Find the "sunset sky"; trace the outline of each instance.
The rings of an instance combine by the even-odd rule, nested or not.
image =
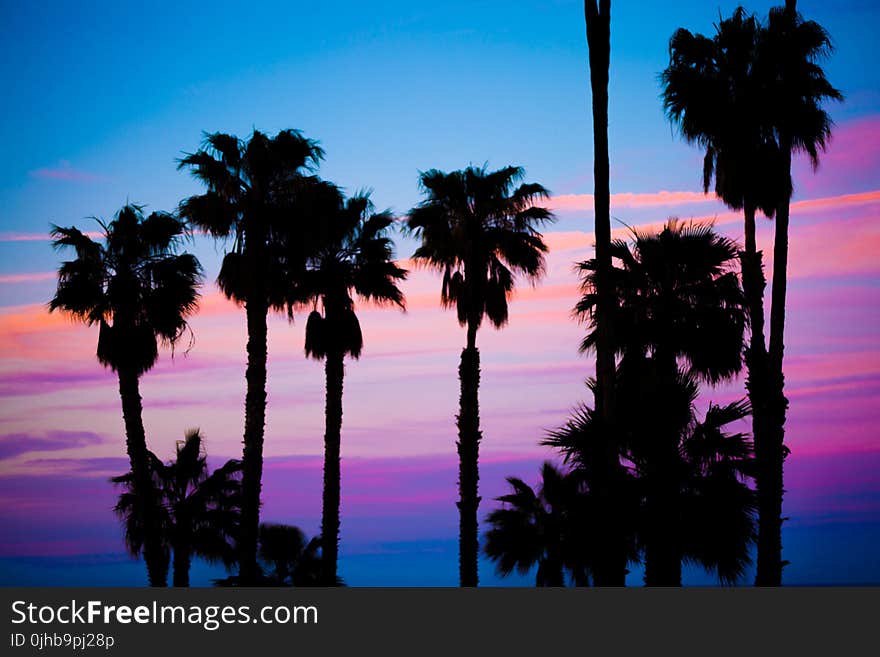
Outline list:
[[[556,455],[537,443],[581,401],[591,401],[584,384],[594,364],[576,351],[585,329],[571,318],[579,287],[573,264],[592,254],[592,138],[582,2],[262,2],[165,3],[161,7],[120,3],[14,3],[0,0],[0,83],[4,89],[0,144],[0,362],[0,584],[143,584],[143,566],[125,557],[109,478],[128,468],[117,383],[95,360],[97,331],[46,312],[60,258],[47,241],[50,223],[97,230],[93,217],[109,218],[128,200],[166,211],[201,188],[174,161],[199,146],[203,132],[300,129],[327,150],[319,173],[349,190],[372,189],[376,205],[402,215],[419,200],[419,170],[517,164],[551,190],[559,221],[547,230],[548,276],[538,287],[518,289],[505,330],[481,329],[481,518],[493,507],[510,474],[535,483],[540,462]],[[829,29],[837,49],[824,68],[847,101],[828,107],[836,124],[833,140],[817,172],[797,161],[792,221],[785,373],[789,400],[784,542],[785,583],[880,583],[880,120],[880,68],[874,65],[880,6],[872,0],[800,1],[799,10]],[[408,312],[359,306],[366,347],[361,360],[347,363],[344,396],[341,576],[350,584],[454,585],[457,581],[455,416],[458,402],[457,362],[465,337],[453,314],[439,309],[439,277],[416,269],[405,284]],[[666,63],[668,38],[678,26],[707,33],[737,2],[613,2],[610,113],[612,216],[620,236],[631,226],[657,225],[670,216],[711,220],[733,239],[742,240],[742,218],[701,192],[701,153],[681,142],[662,113],[658,75]],[[199,236],[191,246],[207,270],[200,312],[191,321],[196,343],[188,353],[165,354],[141,383],[149,447],[166,459],[188,427],[201,427],[213,466],[240,454],[243,423],[245,331],[243,311],[221,297],[214,283],[224,245]],[[324,382],[323,365],[303,358],[304,319],[270,318],[263,519],[299,525],[311,536],[319,527]],[[704,400],[731,401],[745,395],[742,380],[703,393]],[[771,268],[772,222],[761,219],[757,239]],[[407,268],[415,243],[398,235],[398,255]],[[193,583],[206,584],[219,572],[197,564]],[[489,562],[480,564],[483,583],[501,584]],[[684,583],[711,583],[707,575],[687,569]],[[754,1],[747,7],[762,16],[775,3]]]

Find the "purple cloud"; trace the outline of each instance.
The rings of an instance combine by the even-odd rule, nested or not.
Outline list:
[[[80,370],[56,371],[35,371],[4,374],[0,375],[0,396],[26,396],[45,391],[49,388],[68,387],[79,384],[101,382],[112,379],[113,374],[96,366]]]
[[[25,453],[55,451],[104,443],[104,438],[97,433],[86,431],[53,430],[41,435],[37,435],[25,433],[13,433],[0,436],[0,460],[8,459]]]

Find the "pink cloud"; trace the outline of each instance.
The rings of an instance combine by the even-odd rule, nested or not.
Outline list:
[[[38,179],[60,181],[86,183],[106,181],[106,177],[81,170],[76,169],[71,166],[69,162],[62,161],[59,166],[39,168],[30,172],[31,176]]]
[[[626,192],[611,194],[611,207],[641,208],[675,206],[703,203],[718,202],[713,194],[705,194],[701,192],[683,191],[668,191],[662,190],[657,192],[637,193]],[[593,211],[594,203],[593,194],[566,194],[552,197],[549,204],[552,209],[558,211]]]
[[[44,241],[48,242],[52,239],[48,231],[44,233],[26,233],[25,232],[0,232],[0,242],[17,242]],[[96,231],[87,231],[83,234],[93,239],[98,239],[103,237],[103,233]]]
[[[54,279],[58,275],[54,272],[34,272],[32,273],[11,274],[5,275],[0,275],[0,284],[14,284],[21,283],[40,282]]]
[[[10,232],[2,232],[0,235],[0,242],[12,242],[35,241],[48,241],[51,239],[48,233],[32,233]]]

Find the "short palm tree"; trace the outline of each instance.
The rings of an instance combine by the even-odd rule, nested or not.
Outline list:
[[[322,158],[323,152],[316,142],[293,130],[283,130],[272,138],[256,130],[246,142],[231,135],[219,133],[207,135],[201,149],[180,159],[179,168],[189,169],[207,188],[206,193],[185,199],[180,206],[180,215],[192,225],[219,239],[232,238],[232,248],[225,254],[217,283],[226,296],[245,307],[248,334],[242,487],[242,509],[240,547],[240,574],[243,582],[255,581],[258,574],[256,558],[262,473],[266,401],[267,317],[269,309],[282,310],[287,306],[292,273],[301,269],[301,262],[290,262],[290,236],[301,230],[294,201],[295,192]]]
[[[745,399],[723,405],[710,404],[702,421],[693,421],[684,433],[680,449],[684,465],[682,529],[682,550],[685,561],[691,561],[714,573],[722,584],[734,584],[741,581],[752,561],[750,553],[756,534],[755,509],[755,492],[748,484],[754,474],[753,443],[745,433],[730,429],[748,418],[750,406]]]
[[[363,347],[363,338],[355,306],[355,297],[374,304],[404,306],[404,296],[398,285],[406,278],[407,272],[395,264],[393,244],[387,233],[394,220],[389,211],[376,213],[367,193],[345,199],[336,187],[326,182],[316,182],[310,190],[303,190],[299,202],[318,214],[314,227],[316,249],[309,258],[299,294],[314,306],[306,325],[305,354],[313,359],[325,361],[326,390],[323,501],[321,535],[324,585],[332,586],[336,584],[340,520],[340,462],[344,368],[345,357],[359,358]]]
[[[185,232],[185,225],[171,214],[155,212],[144,218],[142,207],[130,204],[123,207],[109,224],[101,223],[104,234],[103,243],[96,242],[76,228],[53,227],[52,234],[54,247],[74,249],[75,258],[62,264],[59,270],[57,291],[49,304],[49,312],[57,310],[87,324],[99,326],[97,353],[99,362],[117,373],[126,437],[126,447],[133,476],[133,493],[141,498],[144,556],[151,586],[164,586],[167,582],[167,554],[160,539],[158,523],[152,512],[156,493],[152,481],[139,386],[140,377],[152,368],[158,357],[158,343],[175,346],[187,333],[187,317],[196,310],[201,269],[196,256],[176,250]]]
[[[323,586],[321,574],[322,565],[321,552],[321,537],[309,538],[297,527],[289,525],[269,523],[261,523],[260,528],[259,558],[264,565],[264,580],[272,586]],[[334,585],[342,585],[342,580],[337,580]]]
[[[676,401],[680,368],[687,374],[713,384],[732,378],[741,368],[746,311],[739,282],[731,267],[737,253],[736,245],[707,225],[685,224],[672,220],[657,234],[633,232],[633,246],[620,239],[612,244],[613,255],[619,264],[614,271],[614,285],[618,301],[615,338],[617,351],[623,356],[620,367],[633,373],[636,382],[648,365],[657,384],[655,391],[661,407],[654,425],[655,444],[652,449],[649,501],[654,529],[648,533],[648,583],[652,585],[679,585],[681,572],[681,559],[673,544],[673,532],[669,531],[680,515],[680,502],[675,471],[678,458],[681,418],[673,409],[685,408]],[[597,300],[595,288],[596,263],[592,260],[580,264],[584,279],[584,296],[575,309],[579,315],[590,317]],[[584,350],[595,348],[596,330],[587,335],[582,344]]]
[[[234,564],[237,558],[235,540],[237,535],[240,503],[240,461],[231,460],[209,474],[202,436],[198,429],[187,431],[185,439],[178,442],[175,459],[166,465],[150,452],[153,478],[159,493],[155,515],[161,519],[160,527],[163,545],[173,553],[173,584],[176,588],[189,586],[189,574],[192,557],[199,557],[211,562],[221,562],[228,566]],[[111,480],[127,488],[120,496],[114,511],[125,521],[126,544],[132,554],[138,554],[144,545],[144,531],[139,496],[133,491],[134,475],[130,472]]]
[[[478,456],[481,437],[478,396],[480,371],[476,337],[484,317],[498,329],[508,322],[508,302],[518,274],[534,283],[543,275],[547,248],[537,228],[553,219],[552,212],[536,204],[549,196],[547,190],[537,183],[519,184],[525,174],[523,168],[511,166],[494,171],[473,167],[448,173],[432,169],[421,174],[421,188],[427,198],[411,211],[406,225],[422,240],[412,258],[442,273],[441,303],[445,307],[456,307],[459,324],[467,328],[467,343],[461,355],[459,371],[461,390],[458,423],[460,541],[459,564],[461,586],[478,585]]]
[[[628,449],[626,427],[618,427],[614,441],[619,450],[615,460],[620,465],[615,475],[614,489],[616,496],[613,501],[614,517],[602,523],[597,518],[598,514],[608,512],[601,507],[609,502],[598,494],[599,487],[607,482],[607,426],[601,414],[587,404],[577,406],[563,425],[549,432],[541,444],[558,449],[565,465],[571,469],[569,476],[579,481],[581,498],[576,506],[578,513],[568,527],[572,540],[566,542],[577,549],[576,561],[586,565],[589,570],[585,573],[594,586],[610,586],[602,577],[607,576],[607,543],[597,536],[597,532],[604,527],[611,527],[616,536],[615,543],[624,563],[624,580],[618,583],[624,585],[628,565],[639,563],[638,541],[639,533],[640,486],[627,459]],[[631,392],[620,388],[623,378],[617,372],[614,378],[616,389],[613,395],[620,407],[613,412],[623,419],[635,417],[631,411],[624,413],[630,402],[623,393]],[[576,586],[585,584],[587,577],[574,578]],[[596,381],[590,380],[587,385],[591,392],[596,387]]]
[[[628,466],[621,490],[624,498],[619,503],[622,515],[618,522],[626,541],[628,563],[636,563],[643,555],[646,585],[672,584],[657,567],[667,567],[666,560],[677,559],[679,564],[693,563],[716,575],[723,584],[740,581],[750,561],[749,551],[754,538],[754,494],[747,484],[753,470],[751,443],[744,433],[728,431],[728,425],[742,421],[749,413],[748,403],[741,401],[722,406],[710,404],[703,421],[697,421],[694,406],[698,391],[696,378],[680,372],[671,392],[659,395],[660,382],[652,368],[652,358],[629,359],[625,356],[617,378],[621,418],[621,458]],[[602,424],[592,410],[585,406],[578,409],[565,425],[550,433],[544,444],[557,448],[587,485],[594,476],[598,461],[596,456]],[[677,424],[677,457],[663,459],[665,477],[674,478],[678,497],[674,515],[665,513],[657,501],[657,462],[663,457],[665,436],[657,436],[658,427],[663,430],[673,423]],[[596,542],[592,533],[580,536],[581,551],[589,555],[595,555]],[[595,511],[596,501],[587,488],[587,510]],[[656,534],[663,531],[667,538],[659,554]],[[632,413],[632,399],[638,399],[638,413]]]
[[[806,153],[814,168],[818,166],[819,156],[831,138],[832,121],[822,105],[829,100],[842,101],[843,95],[829,83],[819,62],[833,50],[827,30],[816,22],[804,20],[797,11],[796,0],[786,0],[784,6],[771,9],[758,58],[767,90],[765,100],[769,126],[779,147],[781,164],[776,180],[782,181],[776,214],[769,344],[767,434],[756,435],[757,479],[759,514],[758,562],[756,585],[779,586],[782,582],[783,561],[781,540],[783,485],[783,463],[788,450],[784,442],[784,428],[788,403],[784,393],[783,360],[790,208],[792,194],[791,165],[793,152]]]
[[[513,491],[496,499],[504,506],[489,513],[486,519],[491,528],[486,532],[485,553],[494,561],[501,576],[508,576],[515,570],[524,576],[536,565],[536,586],[565,586],[565,574],[577,585],[588,585],[591,567],[588,543],[584,537],[590,499],[583,489],[581,476],[576,472],[564,472],[546,461],[542,468],[542,482],[537,492],[520,479],[513,477],[506,478]]]

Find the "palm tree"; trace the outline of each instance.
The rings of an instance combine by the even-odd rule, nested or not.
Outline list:
[[[504,506],[491,512],[486,518],[491,528],[486,533],[485,553],[497,564],[498,574],[508,577],[514,570],[524,575],[537,565],[536,586],[564,586],[566,572],[576,585],[589,585],[590,560],[589,547],[584,535],[590,499],[583,489],[582,480],[576,471],[563,472],[547,461],[542,468],[542,482],[537,492],[517,477],[507,477],[512,492],[497,498]]]
[[[653,426],[654,440],[651,449],[648,501],[652,525],[647,534],[647,583],[651,585],[680,585],[681,557],[675,546],[675,532],[669,530],[677,524],[681,505],[676,470],[683,413],[679,394],[680,362],[686,374],[713,384],[732,378],[740,371],[746,315],[739,282],[730,267],[737,252],[736,245],[707,225],[685,224],[672,220],[657,234],[633,232],[633,247],[621,240],[612,243],[613,256],[621,265],[614,270],[613,284],[618,300],[614,348],[622,355],[621,370],[629,375],[619,388],[644,385],[645,371],[657,382],[651,395],[638,388],[626,391],[625,399],[652,399],[659,404]],[[589,319],[597,303],[596,278],[598,264],[593,260],[582,263],[584,297],[576,307],[576,313]],[[597,333],[594,327],[580,346],[584,351],[596,348]],[[622,421],[617,429],[626,431]]]
[[[617,488],[625,481],[619,461],[619,448],[615,434],[615,366],[613,338],[615,332],[613,307],[614,303],[610,281],[612,274],[610,211],[610,171],[608,137],[608,91],[610,60],[610,34],[611,0],[585,0],[584,7],[588,48],[592,104],[594,183],[594,218],[595,258],[598,266],[596,279],[598,303],[594,310],[594,321],[597,331],[595,403],[605,428],[597,438],[601,465],[596,467],[595,493],[598,499],[595,532],[598,542],[596,584],[603,586],[624,586],[626,573],[625,536],[617,522],[620,512],[616,505],[621,496]]]
[[[258,533],[266,401],[267,319],[268,311],[286,308],[292,272],[300,270],[301,262],[290,262],[289,236],[300,229],[294,202],[295,193],[308,172],[314,169],[324,154],[318,144],[293,130],[284,130],[272,138],[256,130],[247,142],[229,134],[215,133],[206,136],[202,149],[181,159],[178,168],[187,168],[208,188],[206,193],[185,199],[180,206],[180,215],[194,226],[219,239],[233,238],[233,247],[225,254],[217,283],[226,296],[245,307],[248,334],[242,488],[240,555],[241,578],[245,584],[254,581],[258,575],[256,557]]]
[[[308,260],[300,292],[314,306],[306,325],[305,354],[313,359],[325,361],[326,387],[323,500],[321,535],[324,584],[330,586],[336,584],[340,519],[340,460],[344,366],[345,356],[359,359],[363,346],[363,338],[354,303],[355,297],[380,305],[394,305],[404,309],[404,296],[398,285],[408,273],[394,262],[393,243],[386,233],[394,220],[389,211],[376,213],[367,193],[360,194],[346,200],[334,185],[318,181],[301,195],[300,204],[318,214],[314,227],[316,251]]]
[[[788,235],[792,189],[791,171],[792,153],[806,152],[815,170],[831,136],[832,122],[822,104],[827,100],[843,100],[842,94],[830,84],[818,62],[832,51],[831,39],[825,29],[815,21],[805,21],[796,9],[796,0],[786,0],[785,6],[771,9],[758,58],[767,87],[766,102],[768,121],[780,151],[780,168],[776,180],[781,180],[781,190],[776,211],[769,347],[767,434],[756,436],[757,478],[759,515],[758,563],[756,585],[781,586],[783,566],[781,537],[783,485],[783,464],[788,451],[784,441],[784,428],[788,403],[784,393],[783,359],[788,250]]]
[[[144,537],[144,556],[151,586],[165,586],[167,581],[167,555],[160,540],[157,521],[152,512],[156,495],[150,473],[150,461],[143,421],[139,383],[141,375],[150,370],[158,359],[158,342],[174,347],[187,333],[187,317],[196,310],[202,268],[194,255],[176,252],[185,231],[185,225],[171,214],[155,212],[144,218],[142,207],[130,204],[122,207],[109,224],[100,223],[104,234],[103,245],[73,227],[52,227],[53,247],[74,249],[76,258],[63,263],[59,269],[57,290],[49,305],[49,312],[59,310],[86,324],[99,326],[97,357],[100,363],[117,373],[126,437],[126,447],[133,476],[133,491],[142,501]]]
[[[456,307],[459,324],[467,327],[467,343],[461,355],[459,371],[461,389],[458,425],[460,540],[459,561],[461,586],[476,586],[478,582],[478,456],[480,439],[478,390],[480,374],[476,335],[484,317],[498,329],[508,322],[508,302],[518,273],[534,283],[544,274],[544,258],[547,248],[537,227],[554,219],[552,212],[535,204],[548,196],[547,190],[537,183],[519,184],[525,174],[523,168],[511,166],[494,171],[471,166],[466,169],[447,173],[437,170],[421,173],[421,187],[427,198],[410,212],[407,225],[422,241],[412,258],[443,273],[441,300],[443,307]]]
[[[751,562],[750,550],[755,538],[755,494],[747,483],[754,475],[753,443],[744,432],[728,431],[728,426],[743,422],[750,413],[750,406],[745,399],[722,406],[710,403],[702,421],[690,423],[682,439],[681,451],[684,464],[682,552],[686,561],[691,561],[714,573],[722,584],[733,584],[741,580]]]
[[[235,538],[237,534],[240,503],[240,483],[238,477],[241,467],[241,462],[233,459],[209,474],[202,435],[197,428],[187,432],[185,439],[177,444],[175,460],[165,465],[154,454],[150,453],[153,478],[159,493],[155,515],[160,518],[162,543],[173,553],[173,586],[178,587],[189,587],[189,571],[193,557],[200,557],[212,563],[221,562],[230,567],[236,560]],[[125,485],[127,490],[120,495],[115,511],[124,520],[126,543],[131,553],[137,555],[143,547],[144,530],[141,522],[140,499],[133,490],[134,477],[132,472],[112,479],[113,483]]]
[[[774,216],[781,193],[778,177],[779,150],[766,121],[766,86],[758,59],[764,30],[757,19],[740,7],[729,18],[719,21],[712,39],[680,28],[670,40],[670,63],[662,75],[664,103],[669,119],[677,125],[685,139],[704,148],[703,187],[707,193],[714,178],[714,192],[727,206],[744,212],[744,249],[740,254],[742,284],[750,319],[750,342],[745,354],[748,373],[746,384],[752,408],[753,436],[760,443],[767,430],[768,383],[768,360],[764,326],[764,278],[761,252],[757,251],[755,229],[756,211],[761,210],[769,219]]]
[[[259,558],[264,565],[265,581],[273,586],[323,586],[322,570],[321,537],[308,538],[298,527],[282,524],[262,523],[260,529]],[[343,584],[342,580],[337,578],[333,585],[339,586]]]
[[[794,0],[787,0],[786,6],[771,10],[766,28],[740,8],[728,19],[721,21],[712,40],[680,29],[670,41],[670,63],[663,75],[665,105],[671,119],[679,125],[684,138],[705,148],[704,186],[707,190],[714,174],[716,194],[733,209],[743,209],[745,218],[745,248],[741,257],[743,286],[749,310],[752,337],[745,357],[749,372],[746,384],[753,411],[753,431],[759,468],[756,473],[760,513],[757,584],[780,585],[782,572],[781,541],[782,468],[787,449],[784,444],[784,425],[787,406],[782,371],[789,212],[792,187],[790,171],[792,151],[807,152],[815,168],[830,136],[831,121],[821,104],[827,99],[840,100],[843,96],[830,85],[816,62],[831,51],[830,37],[820,25],[800,18]],[[770,349],[765,344],[763,292],[765,285],[761,261],[755,242],[755,212],[759,209],[768,217],[776,216],[771,318]]]
[[[624,355],[625,366],[617,373],[622,460],[628,465],[619,506],[623,512],[619,522],[625,538],[627,562],[632,563],[639,561],[639,551],[644,554],[647,586],[657,583],[656,533],[661,530],[669,535],[668,548],[678,563],[694,563],[715,574],[721,583],[734,583],[741,579],[750,562],[749,549],[754,537],[754,494],[746,482],[752,471],[751,443],[743,433],[729,433],[726,426],[744,419],[749,413],[748,403],[741,401],[724,406],[710,405],[702,422],[697,421],[694,406],[698,390],[695,376],[680,372],[671,392],[661,397],[658,393],[660,382],[651,366],[653,358],[630,359]],[[591,408],[582,405],[562,427],[550,433],[543,443],[560,450],[566,461],[587,484],[594,475],[601,422]],[[666,476],[674,477],[680,495],[676,516],[657,516],[656,487],[658,453],[662,456],[662,436],[658,436],[656,428],[666,426],[671,422],[677,423],[677,458],[665,460]],[[594,555],[596,547],[593,535],[578,537],[581,554]],[[595,503],[587,485],[586,510],[595,509]],[[638,412],[632,412],[633,400],[638,400]]]

